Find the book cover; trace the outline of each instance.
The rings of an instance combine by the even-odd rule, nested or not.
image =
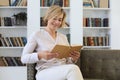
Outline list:
[[[0,6],[9,6],[10,3],[9,0],[0,0]]]
[[[94,7],[93,2],[92,0],[83,0],[83,8],[93,8]]]
[[[108,22],[109,24],[109,19],[108,18],[104,18],[103,21],[103,27],[108,27],[109,26]]]
[[[108,8],[109,6],[109,0],[100,0],[100,5],[99,3],[100,7],[101,8]]]
[[[0,66],[6,66],[5,62],[4,62],[2,57],[0,57]]]
[[[73,51],[80,51],[82,47],[82,45],[74,45],[70,46],[64,45],[57,45],[59,44],[55,45],[55,46],[52,50],[51,52],[54,53],[59,53],[59,57],[57,58],[61,58],[59,59],[64,58],[68,57],[70,52]]]

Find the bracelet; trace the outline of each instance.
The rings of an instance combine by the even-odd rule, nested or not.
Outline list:
[[[77,63],[77,59],[75,62],[71,56],[71,60],[73,63]]]

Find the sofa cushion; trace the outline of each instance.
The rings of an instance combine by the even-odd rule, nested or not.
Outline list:
[[[81,51],[80,66],[81,70],[84,78],[93,79],[97,79],[112,80],[119,80],[120,78],[120,50],[83,50]]]

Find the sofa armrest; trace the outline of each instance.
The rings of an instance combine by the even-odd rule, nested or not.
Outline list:
[[[36,72],[35,67],[36,64],[27,64],[27,80],[35,80],[35,76]]]

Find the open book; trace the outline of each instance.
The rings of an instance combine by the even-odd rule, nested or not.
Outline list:
[[[70,52],[73,51],[80,51],[82,47],[82,45],[75,45],[71,46],[61,45],[56,44],[58,45],[55,45],[55,46],[52,50],[51,52],[55,53],[59,53],[59,57],[57,58],[64,58],[68,57]]]

